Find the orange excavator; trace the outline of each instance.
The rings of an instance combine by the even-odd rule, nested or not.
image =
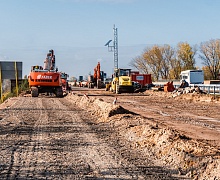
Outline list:
[[[97,65],[94,69],[94,86],[98,88],[100,88],[101,80],[100,67],[100,63],[99,61]]]
[[[47,52],[47,56],[44,62],[44,67],[36,65],[31,67],[31,71],[28,77],[28,80],[31,93],[32,97],[38,97],[39,93],[43,93],[52,94],[52,93],[56,95],[56,97],[63,97],[62,82],[61,78],[61,74],[55,66],[55,58],[54,51],[50,49],[48,54]]]
[[[61,74],[62,88],[63,92],[67,93],[65,92],[70,91],[70,87],[68,83],[67,78],[70,76],[64,72],[61,72]]]
[[[91,88],[97,87],[98,89],[102,88],[104,77],[104,72],[99,69],[101,69],[100,62],[98,62],[98,63],[94,69],[94,73],[93,75],[89,75],[88,78],[88,87]]]

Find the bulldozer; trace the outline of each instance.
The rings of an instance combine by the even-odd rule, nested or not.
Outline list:
[[[50,49],[48,54],[47,52],[47,56],[44,62],[44,67],[37,65],[31,67],[31,71],[28,77],[29,86],[32,98],[33,97],[38,97],[39,93],[43,93],[52,94],[52,93],[56,95],[56,97],[63,97],[62,82],[61,78],[61,74],[55,66],[55,58],[54,51]]]
[[[133,93],[134,91],[134,87],[132,83],[131,76],[131,69],[126,69],[118,68],[120,69],[115,69],[114,72],[113,79],[111,83],[110,84],[106,84],[106,90],[109,90],[117,94],[124,93]]]

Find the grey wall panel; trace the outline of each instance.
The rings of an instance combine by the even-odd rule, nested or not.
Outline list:
[[[15,79],[15,62],[13,61],[0,61],[0,64],[2,72],[2,79]],[[16,62],[17,71],[18,79],[22,79],[22,62]]]

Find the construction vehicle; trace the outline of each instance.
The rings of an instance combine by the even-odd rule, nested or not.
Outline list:
[[[131,72],[131,77],[132,81],[137,82],[142,85],[141,86],[141,87],[145,87],[151,85],[152,83],[152,81],[151,74],[139,74],[139,72]]]
[[[118,68],[120,69],[115,69],[114,72],[113,79],[111,83],[106,85],[106,90],[109,90],[117,94],[124,93],[122,92],[129,93],[133,93],[134,91],[134,87],[132,83],[131,76],[131,69],[124,69]]]
[[[92,75],[88,75],[88,81],[87,79],[88,84],[88,88],[94,88],[94,76]]]
[[[168,81],[165,85],[164,83],[164,92],[172,92],[176,89],[175,88],[173,84],[173,81],[169,82]]]
[[[61,72],[62,89],[65,94],[67,91],[70,91],[70,87],[68,83],[68,80],[67,80],[69,76],[69,75],[64,72]]]
[[[38,97],[39,93],[43,93],[52,94],[52,93],[56,95],[56,97],[62,97],[63,95],[62,85],[61,74],[55,66],[55,58],[54,51],[50,49],[48,54],[47,52],[47,56],[44,62],[44,67],[36,65],[31,67],[31,71],[28,77],[28,80],[31,93],[32,97]]]
[[[98,63],[94,69],[94,73],[93,75],[89,75],[88,78],[88,87],[91,88],[97,87],[99,89],[103,87],[104,81],[104,72],[99,69],[101,69],[100,62],[98,62]]]

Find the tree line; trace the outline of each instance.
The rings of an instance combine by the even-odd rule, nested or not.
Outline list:
[[[204,72],[206,81],[208,79],[217,80],[220,68],[220,39],[213,39],[202,43],[198,46],[196,45],[192,46],[186,42],[181,42],[174,48],[167,44],[163,45],[155,45],[151,47],[147,47],[142,54],[136,57],[131,60],[130,65],[138,70],[142,73],[151,74],[154,81],[161,79],[170,79],[175,80],[179,79],[180,72],[184,70],[190,70],[199,69],[196,66],[196,55],[201,61],[203,66],[202,69]]]

